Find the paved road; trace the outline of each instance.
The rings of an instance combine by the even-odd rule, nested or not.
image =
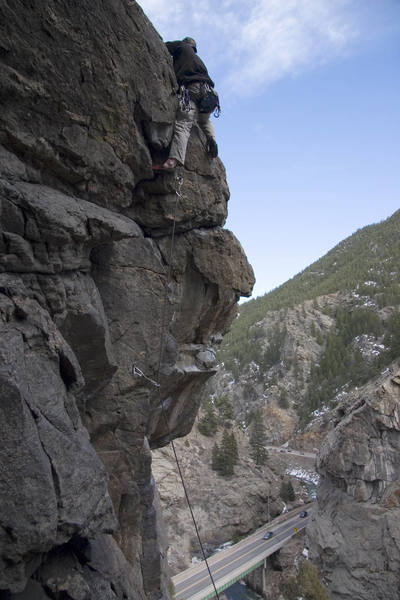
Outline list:
[[[237,544],[207,559],[217,588],[221,587],[243,574],[281,547],[294,535],[304,529],[308,521],[312,504],[305,507],[309,515],[303,519],[299,517],[300,512],[305,509],[298,508],[277,518],[264,526]],[[173,581],[175,588],[175,600],[200,600],[213,592],[213,587],[206,565],[202,562],[173,577]],[[273,531],[273,537],[264,541],[263,536],[267,531]]]
[[[267,446],[267,450],[278,452],[280,452],[283,454],[293,455],[296,456],[309,458],[314,459],[316,458],[316,453],[303,451],[300,451],[293,449],[280,446]]]

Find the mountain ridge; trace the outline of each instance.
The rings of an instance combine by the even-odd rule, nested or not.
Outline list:
[[[334,259],[339,257],[343,250],[346,250],[346,246],[355,246],[354,250],[360,252],[365,249],[366,238],[372,235],[373,241],[385,230],[388,237],[386,247],[382,247],[382,252],[378,256],[371,247],[371,253],[375,255],[375,260],[381,260],[390,257],[389,250],[388,246],[392,241],[396,248],[396,256],[400,256],[400,209],[388,218],[377,223],[371,224],[359,229],[336,245],[323,256],[312,263],[287,281],[262,296],[243,302],[240,306],[240,316],[247,317],[257,308],[257,314],[263,311],[299,304],[305,300],[332,293],[337,292],[338,272],[340,267],[330,274],[328,280],[321,285],[317,282],[313,285],[308,279],[309,275],[321,275],[321,267],[326,271],[327,262],[330,267],[335,266]],[[356,257],[351,261],[343,261],[341,278],[351,288],[355,281],[354,277],[349,278],[349,272],[359,266],[360,259]],[[296,290],[297,284],[302,292],[295,298],[291,298],[288,293],[285,298],[286,290],[294,287]],[[359,280],[365,274],[365,268],[360,272]],[[226,335],[225,342],[229,341]],[[231,330],[235,327],[234,323]]]
[[[399,355],[400,319],[398,313],[400,306],[399,264],[400,260],[400,211],[396,211],[389,219],[359,230],[338,244],[324,256],[277,289],[262,297],[241,305],[239,315],[221,344],[217,357],[221,366],[221,373],[231,372],[237,383],[252,366],[257,369],[258,389],[252,395],[264,393],[278,380],[278,388],[285,373],[290,372],[298,382],[295,386],[297,396],[302,395],[308,405],[307,412],[314,410],[322,403],[321,395],[332,394],[347,383],[346,372],[352,366],[352,377],[349,381],[356,385],[375,375]],[[306,363],[299,367],[299,362],[308,353]],[[361,365],[364,356],[369,366]],[[249,374],[248,386],[254,385]],[[260,391],[260,384],[264,384],[264,391]],[[303,423],[308,422],[303,414]]]

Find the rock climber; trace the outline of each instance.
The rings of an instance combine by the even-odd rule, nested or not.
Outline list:
[[[178,165],[184,165],[187,145],[192,127],[196,121],[207,137],[207,149],[210,156],[214,159],[218,154],[218,148],[215,138],[214,128],[210,120],[210,115],[215,109],[220,110],[218,96],[214,89],[214,83],[210,77],[206,67],[201,59],[197,55],[196,41],[189,36],[180,41],[165,42],[168,50],[172,56],[174,69],[179,88],[179,106],[177,111],[174,132],[168,158],[161,166],[153,165],[154,170],[172,170]]]

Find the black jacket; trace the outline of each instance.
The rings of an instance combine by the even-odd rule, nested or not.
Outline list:
[[[179,85],[184,85],[196,82],[205,82],[214,88],[214,83],[208,75],[207,69],[202,61],[195,52],[192,46],[185,42],[179,41],[174,41],[172,42],[166,42],[166,45],[173,58],[173,65],[177,80]]]

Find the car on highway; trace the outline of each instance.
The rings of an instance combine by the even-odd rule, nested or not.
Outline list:
[[[308,514],[308,512],[306,511],[301,511],[299,515],[300,518],[305,518]]]
[[[274,535],[273,532],[274,531],[269,531],[264,534],[263,539],[267,540],[268,539],[269,539]]]

